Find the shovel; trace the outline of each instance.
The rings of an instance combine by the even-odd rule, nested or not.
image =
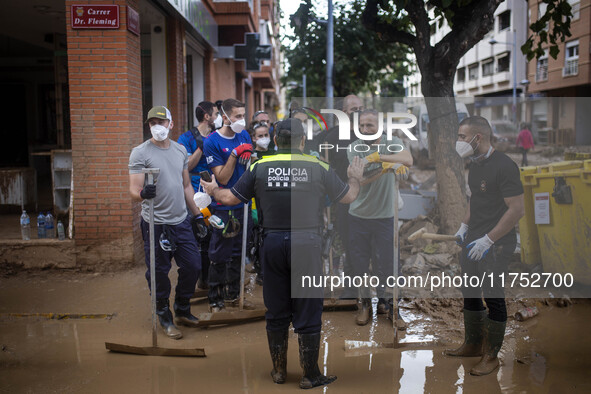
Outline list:
[[[384,342],[345,340],[345,351],[357,351],[367,349],[391,348],[396,349],[404,348],[406,350],[430,348],[436,346],[437,342],[430,341],[420,342],[399,342],[397,325],[398,315],[398,287],[395,285],[393,289],[393,335],[393,342]],[[398,220],[399,216],[398,209],[398,182],[396,179],[394,186],[394,229],[393,246],[394,250],[393,263],[393,272],[394,278],[398,278],[398,266],[399,258],[398,253],[399,249],[398,226]]]
[[[106,349],[115,352],[139,355],[162,356],[181,356],[202,357],[206,356],[204,349],[200,348],[184,349],[166,348],[158,347],[157,340],[157,325],[156,302],[155,255],[154,222],[154,203],[153,199],[149,199],[149,217],[150,215],[149,228],[150,256],[150,266],[152,317],[152,346],[146,347],[142,347],[105,342]],[[148,175],[148,185],[154,184],[154,175],[159,173],[159,168],[144,168],[143,173]]]

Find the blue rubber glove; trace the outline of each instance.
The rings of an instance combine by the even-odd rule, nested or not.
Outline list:
[[[484,236],[474,241],[467,245],[467,249],[469,250],[468,256],[471,260],[478,261],[484,258],[494,243],[488,236],[486,233]]]
[[[462,222],[459,229],[455,234],[455,236],[460,238],[461,241],[457,241],[456,243],[461,246],[465,243],[467,231],[468,231],[469,227],[468,225]]]

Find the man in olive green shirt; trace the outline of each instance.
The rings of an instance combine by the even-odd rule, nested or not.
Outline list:
[[[413,161],[412,157],[399,138],[393,137],[389,141],[385,133],[373,139],[357,139],[348,148],[349,162],[355,157],[363,158],[367,164],[364,173],[364,177],[358,197],[350,206],[349,211],[351,218],[349,233],[349,247],[354,276],[369,275],[369,261],[372,260],[372,274],[379,277],[381,282],[377,289],[379,301],[378,312],[385,313],[387,308],[391,303],[386,301],[385,281],[393,272],[394,209],[395,187],[396,178],[402,178],[408,174],[407,166],[411,166]],[[377,134],[380,123],[380,114],[374,110],[365,110],[359,116],[359,130],[361,134],[369,136]],[[368,323],[372,314],[369,288],[361,288],[362,307],[356,318],[356,324],[363,325]]]

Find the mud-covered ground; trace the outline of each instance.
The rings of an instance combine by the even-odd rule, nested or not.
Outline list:
[[[273,384],[269,375],[271,365],[268,353],[264,321],[201,329],[181,328],[185,337],[177,342],[158,333],[159,346],[173,348],[204,348],[207,358],[153,357],[110,353],[105,348],[105,341],[137,346],[151,346],[150,300],[143,269],[139,267],[130,271],[94,274],[57,271],[20,272],[0,279],[0,392],[61,393],[170,393],[217,392],[222,393],[297,392],[300,375],[297,348],[297,336],[292,332],[289,339],[288,381],[282,386]],[[572,306],[560,307],[551,301],[548,306],[538,300],[508,301],[510,315],[525,304],[538,307],[541,314],[522,323],[509,318],[506,340],[501,352],[502,366],[495,374],[483,377],[471,377],[468,372],[478,358],[459,359],[443,356],[444,345],[460,343],[462,337],[461,300],[427,300],[404,300],[401,311],[409,325],[406,334],[400,332],[400,341],[425,341],[435,339],[442,343],[424,350],[392,349],[375,349],[371,351],[344,351],[345,340],[393,342],[391,322],[382,315],[374,315],[370,324],[361,328],[354,323],[354,312],[325,312],[320,363],[320,369],[337,375],[339,380],[326,388],[327,392],[365,393],[397,392],[466,393],[527,392],[590,392],[591,344],[588,327],[591,317],[591,304],[584,300],[575,300]],[[114,314],[110,318],[48,320],[46,313],[93,314]],[[248,286],[247,298],[261,305],[261,288],[253,284]],[[193,313],[205,312],[207,303],[194,301]]]

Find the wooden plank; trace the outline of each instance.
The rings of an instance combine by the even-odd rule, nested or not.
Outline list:
[[[174,356],[197,357],[207,357],[203,348],[182,349],[167,348],[155,347],[141,347],[105,342],[106,349],[113,352],[130,354],[154,356]]]
[[[232,312],[225,311],[213,313],[202,313],[196,316],[199,320],[197,327],[204,327],[216,325],[231,324],[257,320],[264,318],[266,310],[264,309],[259,309],[255,310],[231,311]]]

